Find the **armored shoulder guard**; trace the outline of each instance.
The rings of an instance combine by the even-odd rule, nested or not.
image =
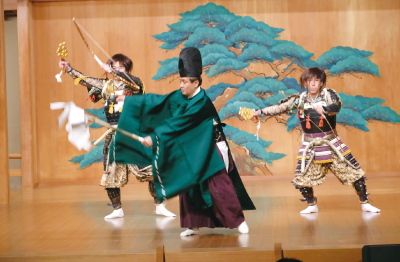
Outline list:
[[[335,90],[327,88],[326,89],[326,93],[327,91],[326,98],[327,106],[325,107],[323,107],[323,109],[326,113],[330,115],[334,115],[338,113],[340,111],[342,104],[340,97]]]

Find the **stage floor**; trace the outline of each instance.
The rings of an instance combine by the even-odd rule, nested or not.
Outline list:
[[[367,181],[367,187],[374,205],[382,210],[381,214],[366,213],[362,212],[357,196],[352,187],[341,185],[333,175],[329,175],[325,183],[315,188],[315,194],[318,198],[319,214],[299,215],[299,212],[307,205],[299,200],[302,196],[290,183],[291,177],[253,177],[244,179],[244,183],[257,208],[255,211],[245,211],[245,216],[251,232],[247,235],[240,235],[236,229],[202,229],[199,236],[180,238],[178,198],[168,200],[167,206],[169,210],[177,214],[176,218],[161,217],[154,214],[155,207],[147,189],[147,184],[141,184],[135,181],[122,189],[122,200],[125,217],[106,221],[103,217],[113,211],[108,205],[107,193],[102,187],[95,185],[63,186],[43,186],[29,191],[13,190],[10,195],[11,201],[9,205],[0,206],[0,257],[25,256],[60,255],[154,253],[157,245],[164,245],[166,250],[182,250],[193,248],[235,248],[245,247],[257,249],[273,250],[273,243],[281,242],[283,249],[291,248],[304,249],[347,247],[361,247],[367,244],[391,244],[400,243],[400,176],[371,176]]]

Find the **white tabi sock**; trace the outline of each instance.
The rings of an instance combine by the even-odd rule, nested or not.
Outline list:
[[[318,208],[316,203],[315,205],[311,206],[309,206],[305,209],[300,212],[301,214],[305,214],[316,213],[318,212]]]
[[[198,235],[199,233],[199,228],[194,228],[190,229],[190,228],[184,231],[179,235],[182,237],[184,237],[192,235]]]
[[[379,213],[381,212],[381,210],[373,206],[368,203],[364,203],[366,204],[361,204],[362,210],[362,211],[366,212]]]
[[[176,215],[168,210],[166,208],[164,204],[165,203],[159,203],[161,204],[156,204],[156,209],[155,213],[159,215],[162,215],[168,217],[176,217]]]
[[[122,209],[123,208],[118,208],[120,209],[115,210],[110,214],[106,216],[105,215],[105,219],[109,219],[118,218],[124,217],[124,213]]]
[[[248,234],[249,230],[247,223],[244,221],[239,225],[238,230],[239,232],[243,234]]]

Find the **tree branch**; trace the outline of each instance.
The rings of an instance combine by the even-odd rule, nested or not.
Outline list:
[[[269,65],[270,65],[270,66],[279,76],[279,70],[277,69],[277,65],[273,63],[269,62],[265,62]]]
[[[173,79],[168,82],[171,83],[176,80],[179,79],[179,75],[175,77],[174,76],[176,75],[172,75],[169,77],[173,77],[171,78]]]
[[[249,69],[245,68],[250,74],[251,75],[257,76],[255,77],[261,76],[265,78],[267,78],[267,77],[264,73],[260,73],[248,70]],[[253,78],[255,78],[254,76]]]
[[[306,70],[303,68],[302,68],[296,64],[294,62],[292,65],[283,71],[282,71],[278,73],[278,77],[277,81],[281,81],[286,78],[289,74],[296,70],[300,70],[298,71],[303,72]]]
[[[229,71],[236,75],[242,77],[247,81],[251,80],[253,78],[249,77],[251,76],[247,74],[247,70],[246,72],[243,68],[242,70],[238,71],[240,70],[233,70]]]
[[[362,77],[357,75],[354,73],[346,72],[349,74],[355,77],[355,78],[362,79]]]
[[[250,71],[246,68],[241,69],[243,70],[231,70],[230,72],[234,73],[234,74],[242,77],[247,81],[251,80],[257,77],[262,76],[265,78],[266,78],[266,75],[263,73],[258,73]]]
[[[277,67],[283,64],[287,63],[291,63],[293,60],[288,59],[284,59],[284,60],[275,64],[276,66]]]
[[[343,79],[345,78],[341,75],[343,74],[339,74],[339,75],[329,73],[329,76],[336,77],[341,78],[339,79]],[[328,72],[327,75],[328,77]]]

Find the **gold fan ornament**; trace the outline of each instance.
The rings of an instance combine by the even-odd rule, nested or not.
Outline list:
[[[64,62],[68,55],[67,47],[66,49],[66,44],[67,43],[64,42],[60,43],[56,52],[57,54],[61,59]],[[62,82],[61,75],[63,74],[63,70],[61,70],[61,72],[55,76],[57,80],[57,82]]]
[[[260,121],[256,115],[255,117],[254,116],[254,114],[255,110],[253,109],[248,108],[240,107],[239,114],[240,117],[245,120],[249,120],[253,119],[253,116],[255,119],[257,121],[258,121],[256,134],[254,136],[258,137],[257,138],[257,142],[259,139],[259,132],[261,125],[260,126]]]
[[[67,58],[68,54],[67,47],[66,49],[66,44],[67,43],[64,42],[60,43],[56,52],[59,57],[63,60],[65,60]]]
[[[240,117],[244,119],[245,120],[249,120],[253,118],[254,114],[254,109],[247,108],[243,107],[240,107],[240,109],[239,113]]]

